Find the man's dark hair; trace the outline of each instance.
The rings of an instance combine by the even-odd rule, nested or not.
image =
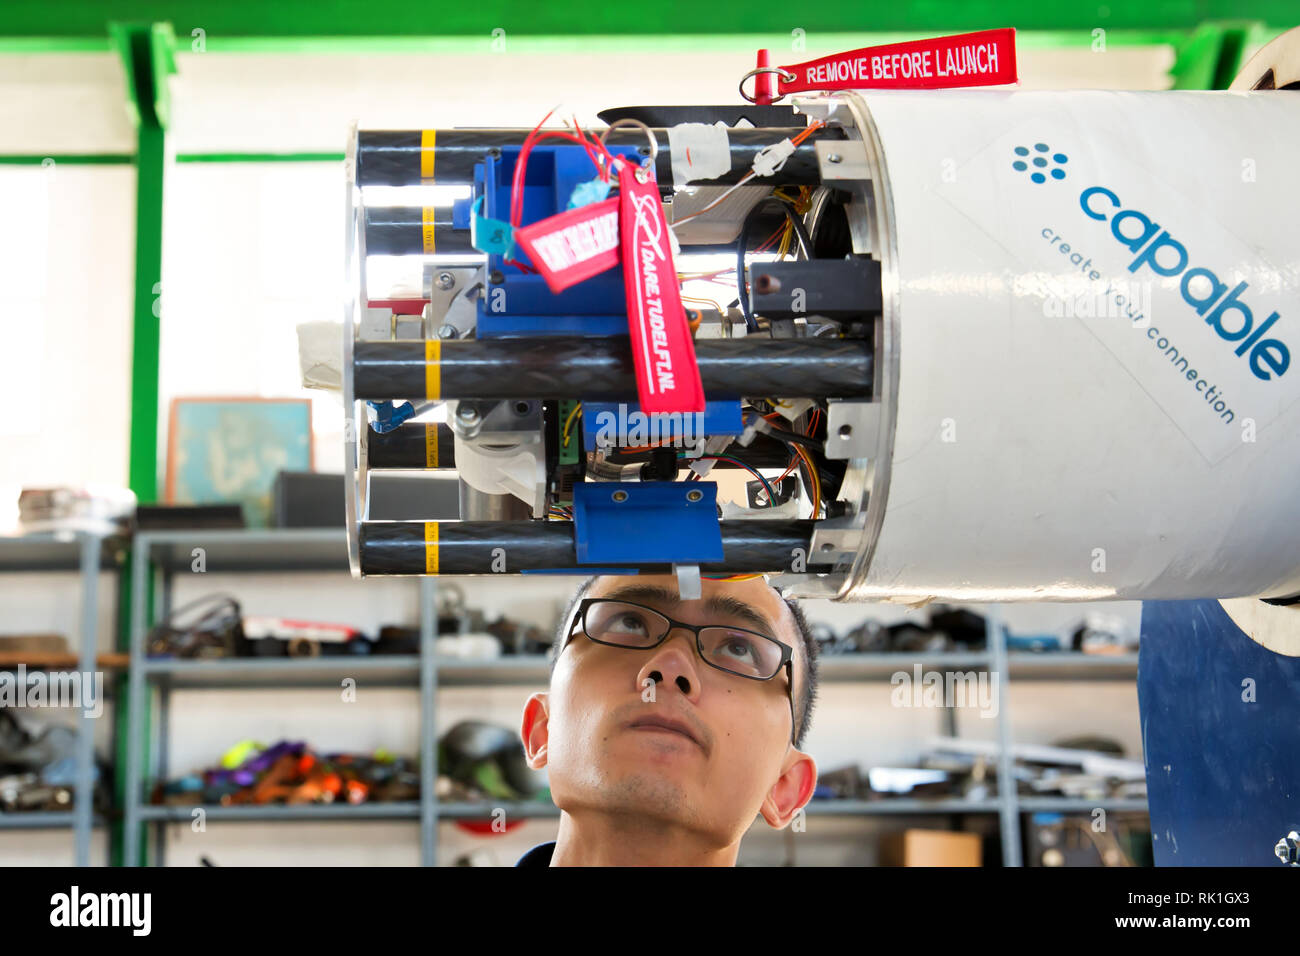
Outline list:
[[[795,746],[801,750],[809,727],[817,695],[818,685],[818,648],[803,610],[797,600],[782,595],[782,599],[791,612],[804,652],[803,680],[799,682],[802,690],[796,695],[795,706],[797,732],[795,736]],[[594,575],[587,578],[577,589],[564,612],[557,627],[557,632],[549,654],[550,671],[552,676],[559,656],[564,647],[567,636],[566,629],[579,603],[599,576]],[[801,669],[796,663],[795,671]]]

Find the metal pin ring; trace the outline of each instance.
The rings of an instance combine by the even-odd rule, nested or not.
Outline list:
[[[759,67],[751,70],[742,77],[739,84],[740,95],[750,103],[757,103],[756,99],[750,97],[744,90],[745,81],[761,73],[778,73],[784,81],[788,83],[794,82],[798,79],[797,75],[781,68],[768,66],[769,67]],[[775,104],[789,94],[782,93],[772,99],[771,103]]]
[[[650,154],[642,162],[643,166],[655,164],[658,153],[658,145],[657,140],[650,127],[638,120],[626,117],[614,122],[603,131],[600,138],[600,143],[604,148],[606,139],[609,133],[620,126],[634,126],[642,129],[645,133],[650,145]],[[598,159],[603,167],[603,156],[598,155]]]

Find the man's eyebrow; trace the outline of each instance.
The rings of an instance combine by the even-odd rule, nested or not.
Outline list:
[[[731,595],[714,595],[704,600],[704,606],[707,612],[731,617],[739,620],[757,630],[769,635],[774,629],[774,624],[749,604]],[[628,585],[601,596],[602,599],[635,602],[651,602],[663,604],[674,608],[681,603],[679,595],[663,587],[652,585]]]

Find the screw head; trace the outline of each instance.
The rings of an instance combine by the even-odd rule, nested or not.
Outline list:
[[[688,492],[686,496],[689,501],[695,502],[700,501],[703,497],[703,492],[698,489],[693,489]]]
[[[842,161],[842,157],[839,154],[833,153],[827,155],[827,162],[834,164],[838,164]]]
[[[493,270],[489,276],[489,281],[491,284],[498,285],[504,283],[504,274],[499,270]]]
[[[473,404],[460,404],[457,409],[456,415],[459,420],[466,422],[472,422],[478,420],[479,416],[479,410]]]
[[[437,276],[436,281],[437,288],[444,291],[448,290],[454,287],[455,283],[455,278],[450,272],[442,272]]]
[[[624,490],[616,490],[611,496],[613,501],[618,502],[622,502],[628,500],[628,493]]]
[[[453,326],[449,324],[445,324],[440,327],[438,334],[440,339],[455,339],[457,336],[457,329]]]

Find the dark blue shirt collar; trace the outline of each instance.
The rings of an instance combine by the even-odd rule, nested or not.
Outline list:
[[[549,867],[556,845],[555,840],[537,845],[522,856],[517,863],[517,867],[533,866]]]

